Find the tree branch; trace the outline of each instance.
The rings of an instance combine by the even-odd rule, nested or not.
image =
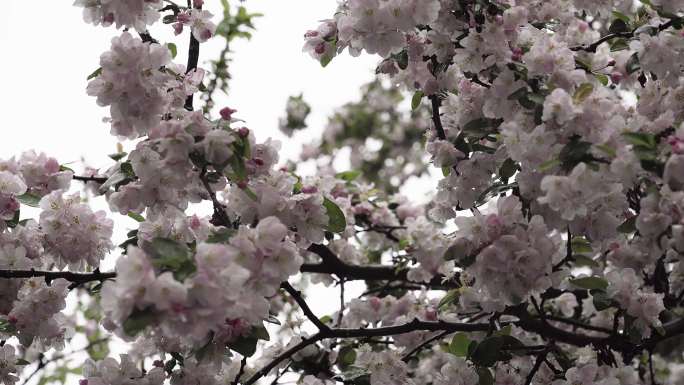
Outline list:
[[[94,183],[102,184],[106,182],[108,178],[104,177],[86,176],[82,176],[74,175],[71,179],[83,182],[96,182]]]
[[[578,46],[569,48],[573,51],[577,51],[596,52],[597,48],[603,43],[611,40],[617,38],[624,38],[628,39],[633,37],[638,29],[634,29],[634,30],[626,32],[622,32],[612,33],[605,35],[595,42],[587,46]],[[676,22],[674,21],[680,20],[680,18],[673,18],[668,21],[657,26],[658,32],[661,32],[670,27]]]
[[[331,329],[321,321],[312,311],[302,296],[302,293],[293,288],[288,282],[281,283],[281,287],[289,293],[297,303],[300,307],[309,320],[321,331],[328,331]]]
[[[49,271],[27,270],[0,270],[0,278],[29,278],[40,277],[44,278],[46,282],[49,286],[54,279],[64,279],[78,285],[95,281],[103,281],[115,278],[117,273],[111,272],[104,273],[97,271],[90,273],[77,273],[65,271]]]
[[[199,61],[200,45],[199,41],[197,40],[191,32],[190,35],[188,58],[186,69],[186,74],[196,69]],[[193,111],[193,99],[194,95],[192,94],[186,98],[185,107],[188,111]],[[196,8],[201,10],[201,7]]]
[[[339,278],[349,281],[358,280],[376,280],[399,281],[428,287],[432,289],[450,289],[459,287],[458,280],[458,274],[448,280],[442,276],[436,276],[429,283],[416,282],[412,281],[407,278],[408,271],[406,269],[398,271],[392,266],[375,265],[363,266],[347,264],[339,259],[327,246],[319,244],[312,244],[307,250],[316,254],[322,259],[322,263],[318,264],[304,264],[300,269],[301,272],[310,273],[335,274]]]
[[[437,93],[429,96],[431,102],[432,108],[432,120],[436,130],[439,139],[443,140],[447,140],[446,136],[441,120],[440,112],[441,102]]]

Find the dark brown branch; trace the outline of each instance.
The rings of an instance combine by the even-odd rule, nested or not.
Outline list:
[[[283,352],[263,368],[256,372],[253,376],[243,383],[243,385],[251,385],[259,379],[267,374],[280,363],[306,347],[324,339],[335,338],[379,337],[396,335],[408,333],[415,331],[446,331],[451,332],[462,331],[466,332],[485,331],[489,329],[489,324],[477,324],[451,323],[443,321],[421,321],[415,318],[413,321],[395,326],[363,329],[350,329],[338,328],[319,331],[318,333],[307,339],[303,339],[300,343]]]
[[[546,360],[546,356],[548,355],[549,349],[547,348],[538,355],[534,365],[528,374],[527,378],[526,379],[525,385],[530,385],[532,382],[535,375],[541,367],[542,363]]]
[[[199,59],[200,47],[200,43],[194,36],[191,31],[190,36],[188,59],[186,69],[186,74],[191,72],[197,68]],[[193,109],[193,99],[194,95],[190,94],[186,99],[185,105],[185,109],[192,111]]]
[[[293,288],[288,282],[281,283],[281,287],[289,293],[297,303],[300,307],[309,320],[321,331],[328,331],[331,329],[326,325],[313,313],[308,305],[302,296],[302,293]]]
[[[444,331],[433,336],[429,338],[417,346],[402,357],[402,362],[408,362],[412,356],[435,341],[441,339],[452,332]]]
[[[573,51],[577,51],[596,52],[597,48],[603,43],[611,40],[617,38],[624,38],[628,39],[633,37],[638,29],[634,29],[634,30],[626,32],[622,32],[612,33],[605,35],[595,42],[587,46],[578,46],[569,48]],[[659,33],[670,27],[678,20],[681,18],[672,18],[668,22],[661,24],[657,27]]]
[[[403,270],[397,271],[394,266],[372,265],[367,266],[351,265],[342,261],[326,246],[318,244],[313,244],[307,250],[316,254],[322,259],[322,263],[318,264],[305,264],[300,268],[300,272],[311,273],[334,274],[339,278],[349,281],[358,280],[377,280],[399,281],[428,287],[432,289],[443,289],[458,288],[458,274],[452,280],[445,280],[445,277],[439,276],[435,277],[428,283],[415,282],[411,281],[407,278],[407,270]]]
[[[547,315],[545,318],[549,321],[553,321],[565,323],[576,327],[581,328],[588,330],[596,331],[608,334],[613,334],[613,331],[609,329],[588,324],[587,324],[571,319]]]
[[[74,175],[71,179],[83,182],[96,182],[94,183],[102,184],[106,182],[108,178],[104,177],[86,176],[82,176]]]
[[[447,140],[446,135],[442,123],[440,113],[441,101],[437,93],[429,96],[431,102],[432,108],[432,120],[436,130],[438,138],[442,140]]]
[[[283,361],[289,358],[301,350],[325,338],[323,336],[320,332],[309,338],[303,338],[301,342],[282,353],[261,369],[255,373],[247,380],[242,385],[251,385],[253,384],[262,377],[266,375],[274,368]]]
[[[202,183],[209,195],[213,205],[213,210],[214,212],[212,218],[211,223],[216,226],[223,226],[230,227],[231,223],[228,215],[225,210],[225,206],[217,200],[216,194],[212,188],[207,178],[207,171],[206,167],[202,169],[199,177]]]
[[[232,385],[238,385],[240,379],[244,373],[244,370],[246,366],[247,361],[247,357],[243,357],[241,361],[239,371],[231,384]]]
[[[65,271],[49,271],[27,270],[0,270],[0,278],[14,279],[23,278],[30,278],[39,277],[44,278],[48,286],[54,279],[64,279],[71,282],[76,285],[80,285],[85,283],[97,281],[103,281],[115,278],[117,273],[111,272],[103,273],[98,271],[91,273],[77,273]]]

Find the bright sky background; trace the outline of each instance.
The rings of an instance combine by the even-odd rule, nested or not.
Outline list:
[[[108,115],[108,108],[97,107],[94,98],[86,95],[87,76],[99,67],[99,54],[109,49],[111,38],[121,33],[113,28],[96,27],[82,22],[82,9],[72,6],[72,0],[33,1],[3,0],[3,11],[0,15],[0,73],[4,74],[0,96],[0,126],[4,134],[0,142],[0,159],[5,159],[31,149],[45,152],[65,165],[83,159],[92,167],[107,168],[114,163],[106,155],[116,152],[117,139],[109,134],[109,126],[101,120]],[[217,107],[228,106],[238,110],[237,117],[245,120],[260,142],[272,136],[283,141],[281,160],[296,158],[302,145],[319,135],[333,109],[359,97],[359,86],[372,80],[376,59],[369,56],[354,58],[344,54],[324,68],[302,51],[303,33],[318,26],[318,21],[331,16],[336,8],[336,0],[250,0],[243,3],[250,11],[264,13],[263,17],[256,19],[257,30],[252,40],[238,40],[233,43],[233,61],[229,67],[233,77],[228,96],[217,93]],[[284,137],[277,128],[278,118],[283,115],[287,96],[302,93],[313,108],[308,122],[311,128],[292,139]],[[152,35],[161,42],[176,42],[178,49],[177,62],[186,63],[189,29],[180,37],[174,37],[171,26],[159,22],[150,28]],[[217,38],[201,45],[200,63],[217,57],[224,44],[223,39]],[[115,235],[119,241],[134,222],[124,217],[116,222]],[[219,0],[205,0],[205,7],[216,15],[214,22],[219,23],[222,10]],[[106,204],[95,200],[94,207],[106,208]],[[77,163],[71,167],[79,171],[82,165]],[[31,15],[31,23],[27,25],[27,15]],[[127,149],[133,144],[124,142]]]
[[[117,139],[109,134],[109,126],[101,120],[108,115],[108,109],[97,106],[94,98],[86,95],[87,76],[99,67],[99,54],[109,49],[111,38],[122,32],[111,28],[96,27],[82,22],[81,9],[72,6],[73,0],[28,1],[24,0],[3,0],[3,10],[0,14],[0,72],[3,76],[0,98],[0,159],[5,159],[29,149],[46,152],[63,163],[77,162],[83,157],[90,166],[105,168],[113,163],[106,155],[115,152]],[[336,0],[251,0],[243,3],[252,12],[261,12],[265,16],[256,20],[257,31],[251,41],[238,41],[233,44],[233,61],[229,68],[233,76],[229,96],[218,95],[217,106],[227,105],[238,110],[237,117],[246,120],[247,126],[255,132],[259,141],[272,137],[281,139],[284,144],[280,159],[292,159],[299,153],[300,145],[313,139],[321,132],[328,116],[334,108],[359,97],[359,85],[372,80],[376,59],[368,56],[354,58],[344,55],[336,59],[325,69],[302,51],[303,35],[307,29],[314,29],[320,20],[330,17],[336,9]],[[308,122],[311,129],[291,140],[284,137],[277,129],[278,118],[283,114],[287,97],[301,92],[313,108]],[[153,36],[162,42],[175,42],[179,51],[176,61],[186,63],[188,29],[180,38],[174,38],[170,26],[158,22],[149,29]],[[216,57],[223,46],[223,40],[215,39],[201,46],[200,63]],[[130,219],[112,214],[115,219],[115,242],[121,242],[126,231],[135,225]],[[220,22],[221,8],[219,0],[205,0],[205,8],[216,14],[215,23]],[[336,308],[336,301],[315,301],[317,310],[323,314]],[[92,203],[97,208],[106,208],[106,204],[99,199]],[[111,258],[102,269],[112,268]],[[77,163],[74,168],[79,171],[82,165]]]

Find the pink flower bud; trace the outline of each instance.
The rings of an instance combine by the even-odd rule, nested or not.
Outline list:
[[[246,189],[248,185],[247,186],[247,182],[243,181],[239,181],[238,183],[237,181],[237,186],[241,189]]]
[[[103,23],[106,27],[107,26],[113,23],[115,19],[114,15],[113,13],[109,13],[103,16]]]
[[[371,297],[369,300],[370,307],[374,309],[372,310],[378,311],[381,307],[382,303],[380,299],[377,297]]]
[[[319,32],[314,30],[310,30],[306,32],[304,36],[306,38],[310,38],[317,37],[319,34]]]
[[[586,32],[589,27],[588,23],[584,22],[585,21],[580,21],[578,25],[578,27],[579,31],[583,33]]]
[[[425,311],[425,319],[429,321],[436,321],[437,319],[437,312],[435,311],[436,310],[431,308]]]
[[[315,53],[321,55],[326,52],[325,42],[320,42],[322,43],[317,44],[314,50],[315,50]]]
[[[619,84],[623,77],[622,73],[615,71],[616,72],[612,72],[610,76],[611,80],[614,84]]]
[[[193,0],[193,7],[198,9],[202,7],[204,3],[204,1],[202,0]]]
[[[79,381],[79,385],[88,385],[88,379],[80,379]]]
[[[249,134],[249,129],[246,127],[241,127],[238,131],[238,133],[241,137],[246,138]]]
[[[232,114],[238,111],[233,109],[232,109],[229,107],[224,107],[224,108],[220,110],[220,114],[223,120],[231,120]]]
[[[184,12],[177,15],[176,20],[180,23],[185,24],[189,24],[191,20],[191,17],[189,13],[188,12]]]
[[[307,186],[302,188],[302,193],[311,194],[318,192],[318,190],[316,186]]]

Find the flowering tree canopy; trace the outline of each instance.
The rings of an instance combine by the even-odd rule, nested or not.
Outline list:
[[[113,154],[111,168],[74,171],[48,155],[31,151],[0,161],[0,383],[13,384],[40,378],[40,384],[80,378],[80,385],[195,385],[272,383],[380,385],[681,384],[684,379],[684,35],[684,0],[343,0],[317,28],[304,33],[304,50],[324,67],[344,52],[378,56],[378,79],[364,87],[361,99],[338,108],[321,137],[304,146],[300,161],[279,162],[279,141],[257,142],[249,123],[239,119],[239,106],[215,106],[215,93],[228,91],[230,41],[251,36],[253,14],[224,0],[222,19],[215,19],[200,0],[181,5],[167,0],[75,0],[87,23],[120,31],[100,56],[100,67],[88,77],[87,93],[108,110],[112,136],[132,142],[132,151]],[[301,94],[288,99],[279,127],[287,136],[305,128],[310,108]],[[339,311],[321,315],[306,296],[309,281],[340,291]],[[441,176],[426,204],[403,189],[409,179],[435,171]],[[113,244],[113,220],[121,214],[140,222],[122,245]],[[224,39],[227,47],[203,69],[198,66],[203,41]],[[77,335],[86,335],[88,360],[75,366],[64,363]],[[152,28],[170,28],[190,44],[159,43]],[[104,196],[111,212],[93,211],[85,196]],[[112,358],[109,345],[115,339],[129,345],[128,354]],[[366,290],[357,298],[345,298],[344,287],[354,280]],[[335,170],[335,159],[349,154],[352,170]],[[107,256],[116,257],[116,269],[100,271],[100,262]],[[298,165],[315,159],[315,173],[305,176]],[[181,46],[189,51],[186,65],[173,62]],[[208,216],[190,213],[198,207],[212,207]]]

